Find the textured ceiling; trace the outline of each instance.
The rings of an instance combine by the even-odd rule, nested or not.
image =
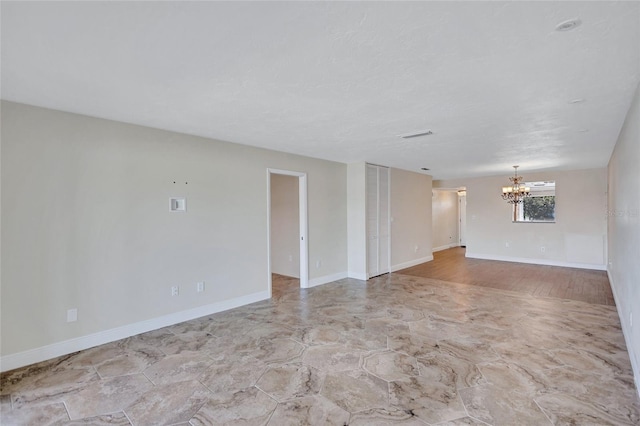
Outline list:
[[[2,99],[343,162],[365,161],[415,171],[427,166],[436,179],[511,173],[512,164],[520,164],[522,171],[605,167],[640,79],[640,2],[279,2],[43,2],[1,2]],[[572,31],[555,32],[557,23],[578,17],[583,23]],[[397,135],[432,129],[432,136],[403,139]]]

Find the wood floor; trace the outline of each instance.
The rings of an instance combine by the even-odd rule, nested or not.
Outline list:
[[[540,297],[552,297],[570,299],[589,303],[615,306],[615,304],[609,281],[606,272],[602,271],[518,263],[465,258],[465,248],[457,247],[451,249],[435,252],[433,261],[402,270],[394,273],[493,288],[514,291]]]

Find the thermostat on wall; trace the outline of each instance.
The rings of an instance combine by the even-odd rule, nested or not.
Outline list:
[[[175,212],[186,212],[186,198],[182,197],[171,197],[170,200],[170,211]]]

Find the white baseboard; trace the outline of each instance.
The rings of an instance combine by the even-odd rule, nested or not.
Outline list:
[[[365,275],[367,274],[353,272],[349,271],[348,274],[348,278],[352,278],[354,279],[366,281],[369,278]]]
[[[621,310],[620,298],[616,291],[617,288],[614,282],[610,271],[607,267],[607,273],[616,306],[622,329],[622,330],[634,375],[634,381],[639,398],[640,396],[640,365],[636,362],[637,358],[631,343],[631,333],[627,326],[627,322],[624,320],[627,316]]]
[[[445,250],[451,248],[458,247],[459,245],[460,244],[453,243],[451,244],[445,245],[433,248],[431,252],[435,252]]]
[[[484,254],[469,252],[467,249],[466,256],[468,258],[472,258],[488,260],[492,260],[512,262],[532,264],[554,266],[568,267],[573,268],[597,270],[606,271],[606,265],[602,264],[589,264],[566,262],[558,261],[547,259],[525,258],[488,254]]]
[[[308,288],[309,288],[325,284],[349,277],[347,272],[341,272],[335,274],[327,275],[311,279],[308,282]]]
[[[100,345],[186,321],[271,298],[267,290],[232,299],[186,310],[143,321],[63,341],[17,353],[0,357],[0,371],[7,371]]]
[[[396,271],[414,266],[423,263],[428,262],[434,260],[433,255],[430,255],[425,257],[417,259],[391,266],[391,272],[395,272]]]

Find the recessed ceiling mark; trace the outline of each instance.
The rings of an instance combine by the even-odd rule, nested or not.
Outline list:
[[[426,171],[431,170],[429,168],[423,167],[422,166],[421,170]]]
[[[585,99],[583,98],[575,98],[577,99],[570,100],[569,103],[572,104],[581,103],[585,102]]]
[[[430,130],[424,130],[422,131],[403,134],[397,136],[406,139],[418,137],[425,136],[433,135],[433,132]]]
[[[558,24],[555,28],[556,31],[564,32],[565,31],[569,31],[574,29],[580,25],[581,25],[582,21],[577,18],[573,18],[575,19],[570,19],[562,22]]]

